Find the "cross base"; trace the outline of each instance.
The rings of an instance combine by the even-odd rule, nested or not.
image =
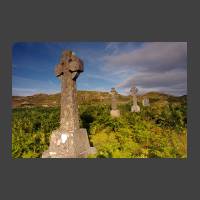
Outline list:
[[[90,154],[94,154],[96,153],[96,149],[94,147],[90,147],[89,141],[86,129],[79,129],[74,132],[70,132],[62,131],[58,129],[58,130],[53,131],[50,140],[50,144],[49,149],[42,154],[42,158],[86,158]]]
[[[131,108],[131,112],[140,112],[140,107],[137,105],[133,105]]]
[[[119,117],[120,115],[120,111],[116,109],[117,110],[111,110],[110,113],[112,117]]]

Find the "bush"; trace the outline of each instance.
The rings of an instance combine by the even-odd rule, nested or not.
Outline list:
[[[118,118],[112,118],[110,115],[110,105],[95,104],[93,105],[79,105],[80,119],[81,128],[82,127],[87,129],[91,144],[97,148],[97,155],[91,155],[90,158],[175,158],[187,158],[187,124],[186,105],[180,105],[171,104],[162,108],[154,106],[148,107],[141,107],[141,113],[130,113],[130,104],[123,104],[119,105],[121,116]],[[59,127],[59,122],[60,110],[57,108],[23,108],[19,109],[13,109],[12,130],[12,154],[13,158],[37,158],[41,157],[43,151],[47,149],[49,145],[49,137],[51,132]]]
[[[42,108],[24,108],[22,109],[14,109],[13,111],[12,126],[12,157],[15,158],[34,158],[41,157],[43,151],[48,148],[49,142],[49,137],[51,132],[59,126],[59,110],[56,108],[48,108],[50,109]]]

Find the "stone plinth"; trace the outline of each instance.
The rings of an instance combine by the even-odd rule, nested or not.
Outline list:
[[[64,132],[58,129],[58,130],[53,131],[50,140],[50,145],[48,150],[43,153],[42,158],[86,158],[90,154],[94,154],[96,153],[96,149],[94,147],[90,147],[89,141],[86,129],[79,129],[73,133],[74,132]]]
[[[90,154],[94,154],[97,153],[96,148],[94,147],[90,147],[90,145],[88,137],[87,130],[82,128],[83,129],[79,129],[76,139],[77,141],[76,140],[77,146],[77,157],[80,158],[88,158],[86,157]]]
[[[120,115],[120,111],[116,109],[117,110],[111,110],[110,113],[112,117],[119,117]]]
[[[133,105],[131,108],[131,112],[140,112],[140,107],[137,105]]]

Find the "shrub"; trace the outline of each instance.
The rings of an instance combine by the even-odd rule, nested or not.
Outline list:
[[[151,107],[141,107],[141,113],[134,113],[130,112],[130,103],[119,105],[121,116],[118,118],[112,118],[110,115],[110,106],[102,104],[84,105],[79,105],[80,119],[81,127],[86,128],[88,132],[91,144],[97,148],[97,155],[90,155],[89,158],[174,158],[187,158],[187,125],[186,104],[170,104],[164,107],[151,106]],[[23,108],[19,109],[13,109],[12,128],[12,154],[13,158],[37,158],[41,157],[43,151],[47,149],[49,145],[49,139],[51,132],[59,127],[59,122],[60,110],[57,108]]]

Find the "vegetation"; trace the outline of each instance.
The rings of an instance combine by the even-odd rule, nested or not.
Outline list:
[[[186,104],[185,100],[180,102],[171,98],[173,100],[167,104],[153,104],[149,107],[144,107],[141,105],[141,113],[131,113],[130,110],[131,105],[127,102],[118,105],[122,116],[118,118],[112,118],[110,115],[110,104],[105,104],[100,101],[95,104],[87,103],[89,104],[79,105],[80,119],[81,127],[87,128],[91,144],[97,148],[97,154],[89,156],[91,158],[187,158],[187,123]],[[39,158],[49,145],[49,137],[52,131],[59,127],[59,116],[60,112],[59,107],[50,107],[46,108],[42,107],[32,107],[30,108],[17,108],[13,109],[12,131],[12,154],[13,158]]]
[[[49,137],[51,132],[59,126],[59,108],[18,108],[13,110],[12,129],[12,158],[35,158],[40,157],[43,151],[48,148],[49,142]]]

